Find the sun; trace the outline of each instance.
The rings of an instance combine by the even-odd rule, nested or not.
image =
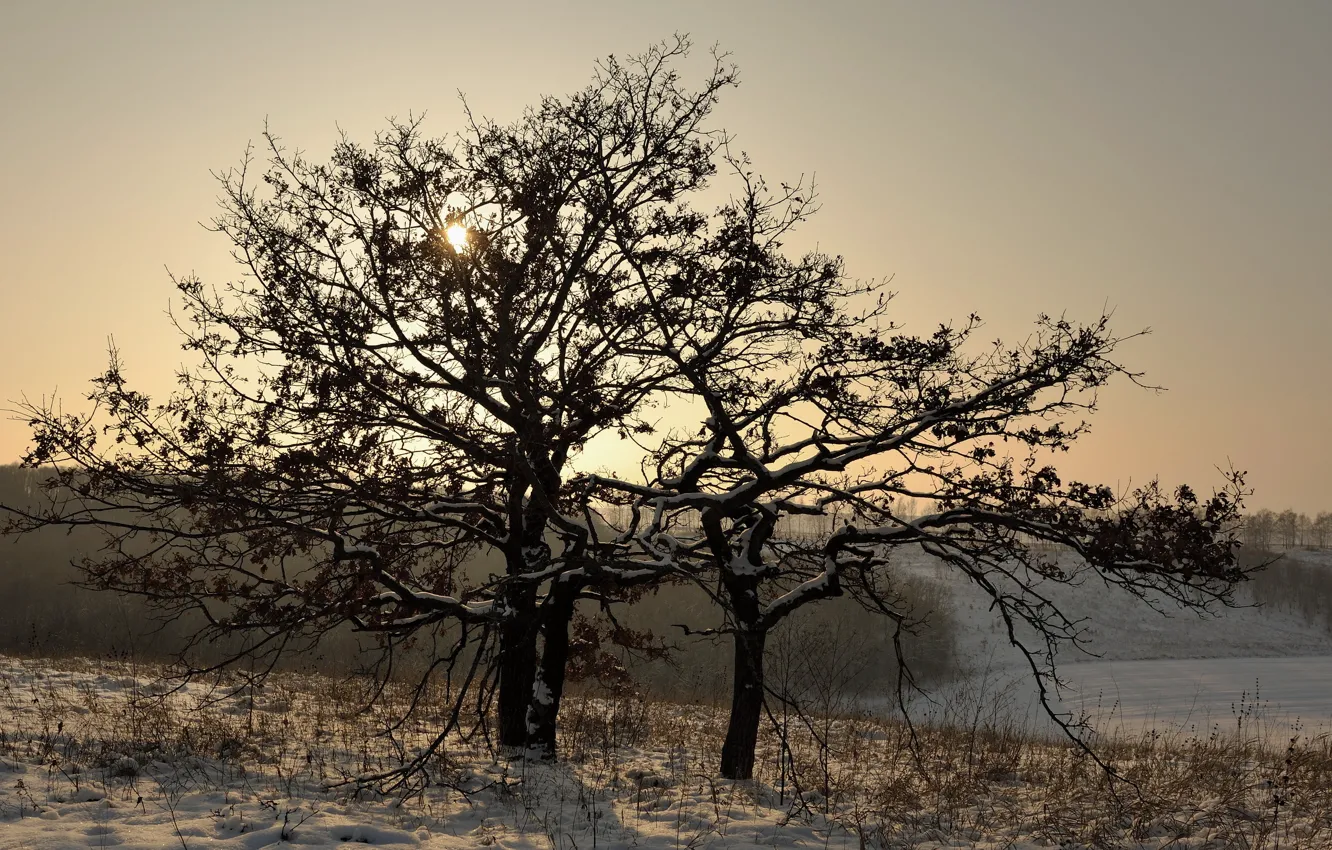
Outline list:
[[[465,226],[456,223],[447,227],[445,234],[447,240],[456,252],[461,252],[467,247],[468,241],[468,230]]]

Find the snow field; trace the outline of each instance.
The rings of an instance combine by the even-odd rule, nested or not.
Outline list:
[[[288,675],[230,696],[197,684],[166,693],[149,670],[102,662],[48,662],[0,657],[0,848],[260,848],[287,844],[317,847],[381,846],[542,848],[623,847],[1092,847],[1323,847],[1332,842],[1332,755],[1326,739],[1299,738],[1284,750],[1241,735],[1146,736],[1104,743],[1102,755],[1139,786],[1110,785],[1098,767],[1075,748],[1031,735],[985,697],[954,702],[934,726],[911,729],[864,715],[785,718],[784,738],[765,728],[755,782],[731,783],[715,778],[724,715],[714,708],[657,702],[640,695],[570,699],[563,715],[562,763],[540,764],[496,758],[481,739],[448,741],[446,757],[431,763],[431,785],[398,795],[330,786],[354,774],[385,769],[426,739],[434,722],[429,708],[393,740],[379,736],[402,695],[391,692],[383,710],[359,711],[354,683]]]
[[[1312,736],[1332,733],[1332,655],[1286,658],[1169,659],[1165,660],[1091,662],[1065,665],[1060,672],[1067,686],[1059,703],[1062,710],[1086,717],[1098,731],[1131,735],[1152,729],[1195,733],[1213,728],[1245,728],[1247,732],[1281,742],[1293,734]],[[1036,693],[1028,681],[1014,675],[1014,706],[1037,715]]]

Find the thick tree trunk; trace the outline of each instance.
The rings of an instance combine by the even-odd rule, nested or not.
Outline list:
[[[760,724],[764,700],[763,658],[766,639],[766,630],[741,628],[734,633],[735,649],[732,704],[727,732],[721,755],[721,775],[726,778],[740,780],[752,778],[758,730]]]
[[[537,639],[535,593],[531,589],[519,588],[510,592],[507,599],[510,615],[501,625],[498,666],[498,741],[501,748],[524,751],[528,745],[527,714],[532,695],[537,666]]]
[[[569,630],[579,589],[575,582],[556,582],[542,611],[542,626],[543,646],[539,668],[534,684],[527,716],[528,747],[530,752],[542,758],[554,758],[556,754],[557,734],[557,719],[562,695],[570,644]]]

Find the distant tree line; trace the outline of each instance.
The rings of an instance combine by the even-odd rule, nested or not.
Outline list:
[[[1312,518],[1307,514],[1288,509],[1278,512],[1264,509],[1248,515],[1244,518],[1242,534],[1245,544],[1259,550],[1289,549],[1302,547],[1324,549],[1332,545],[1332,512],[1321,512]]]
[[[1271,561],[1245,588],[1251,601],[1267,610],[1295,615],[1310,625],[1332,634],[1332,570],[1322,565],[1304,562],[1287,557],[1275,557],[1266,552],[1247,555],[1255,562],[1265,559]]]
[[[134,659],[147,662],[175,660],[202,624],[189,614],[165,618],[140,595],[98,592],[81,586],[79,564],[96,554],[102,542],[97,529],[48,527],[25,535],[0,533],[0,599],[6,600],[5,616],[0,618],[0,655]],[[610,624],[594,604],[580,606],[575,639],[583,650],[572,684],[579,692],[639,692],[687,702],[719,702],[729,697],[730,655],[714,637],[678,637],[657,644],[659,652],[633,652],[609,639]],[[951,601],[943,583],[924,577],[903,573],[897,583],[923,621],[919,632],[905,636],[904,652],[919,680],[928,683],[949,680],[956,672]],[[892,637],[883,620],[844,599],[841,603],[808,610],[783,633],[781,641],[819,631],[846,644],[837,651],[879,654],[892,651]],[[640,634],[671,635],[677,622],[700,619],[711,605],[706,595],[687,585],[665,585],[637,600],[617,621],[626,630]],[[356,674],[376,657],[376,640],[347,629],[328,637],[312,650],[290,655],[283,668],[337,675]],[[47,473],[14,465],[0,465],[0,505],[37,505]],[[886,698],[897,691],[896,668],[872,668],[867,663],[852,683],[859,694]],[[400,659],[402,679],[418,676],[417,666],[430,660],[424,653],[420,659]],[[478,556],[468,568],[480,575],[494,566]],[[787,676],[786,687],[799,688],[804,683]],[[225,656],[224,647],[216,647],[211,657]]]

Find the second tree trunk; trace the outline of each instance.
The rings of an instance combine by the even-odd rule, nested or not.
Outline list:
[[[721,775],[730,779],[752,779],[758,731],[764,703],[763,658],[767,631],[741,629],[734,633],[735,652],[732,703],[727,733],[721,754]]]

